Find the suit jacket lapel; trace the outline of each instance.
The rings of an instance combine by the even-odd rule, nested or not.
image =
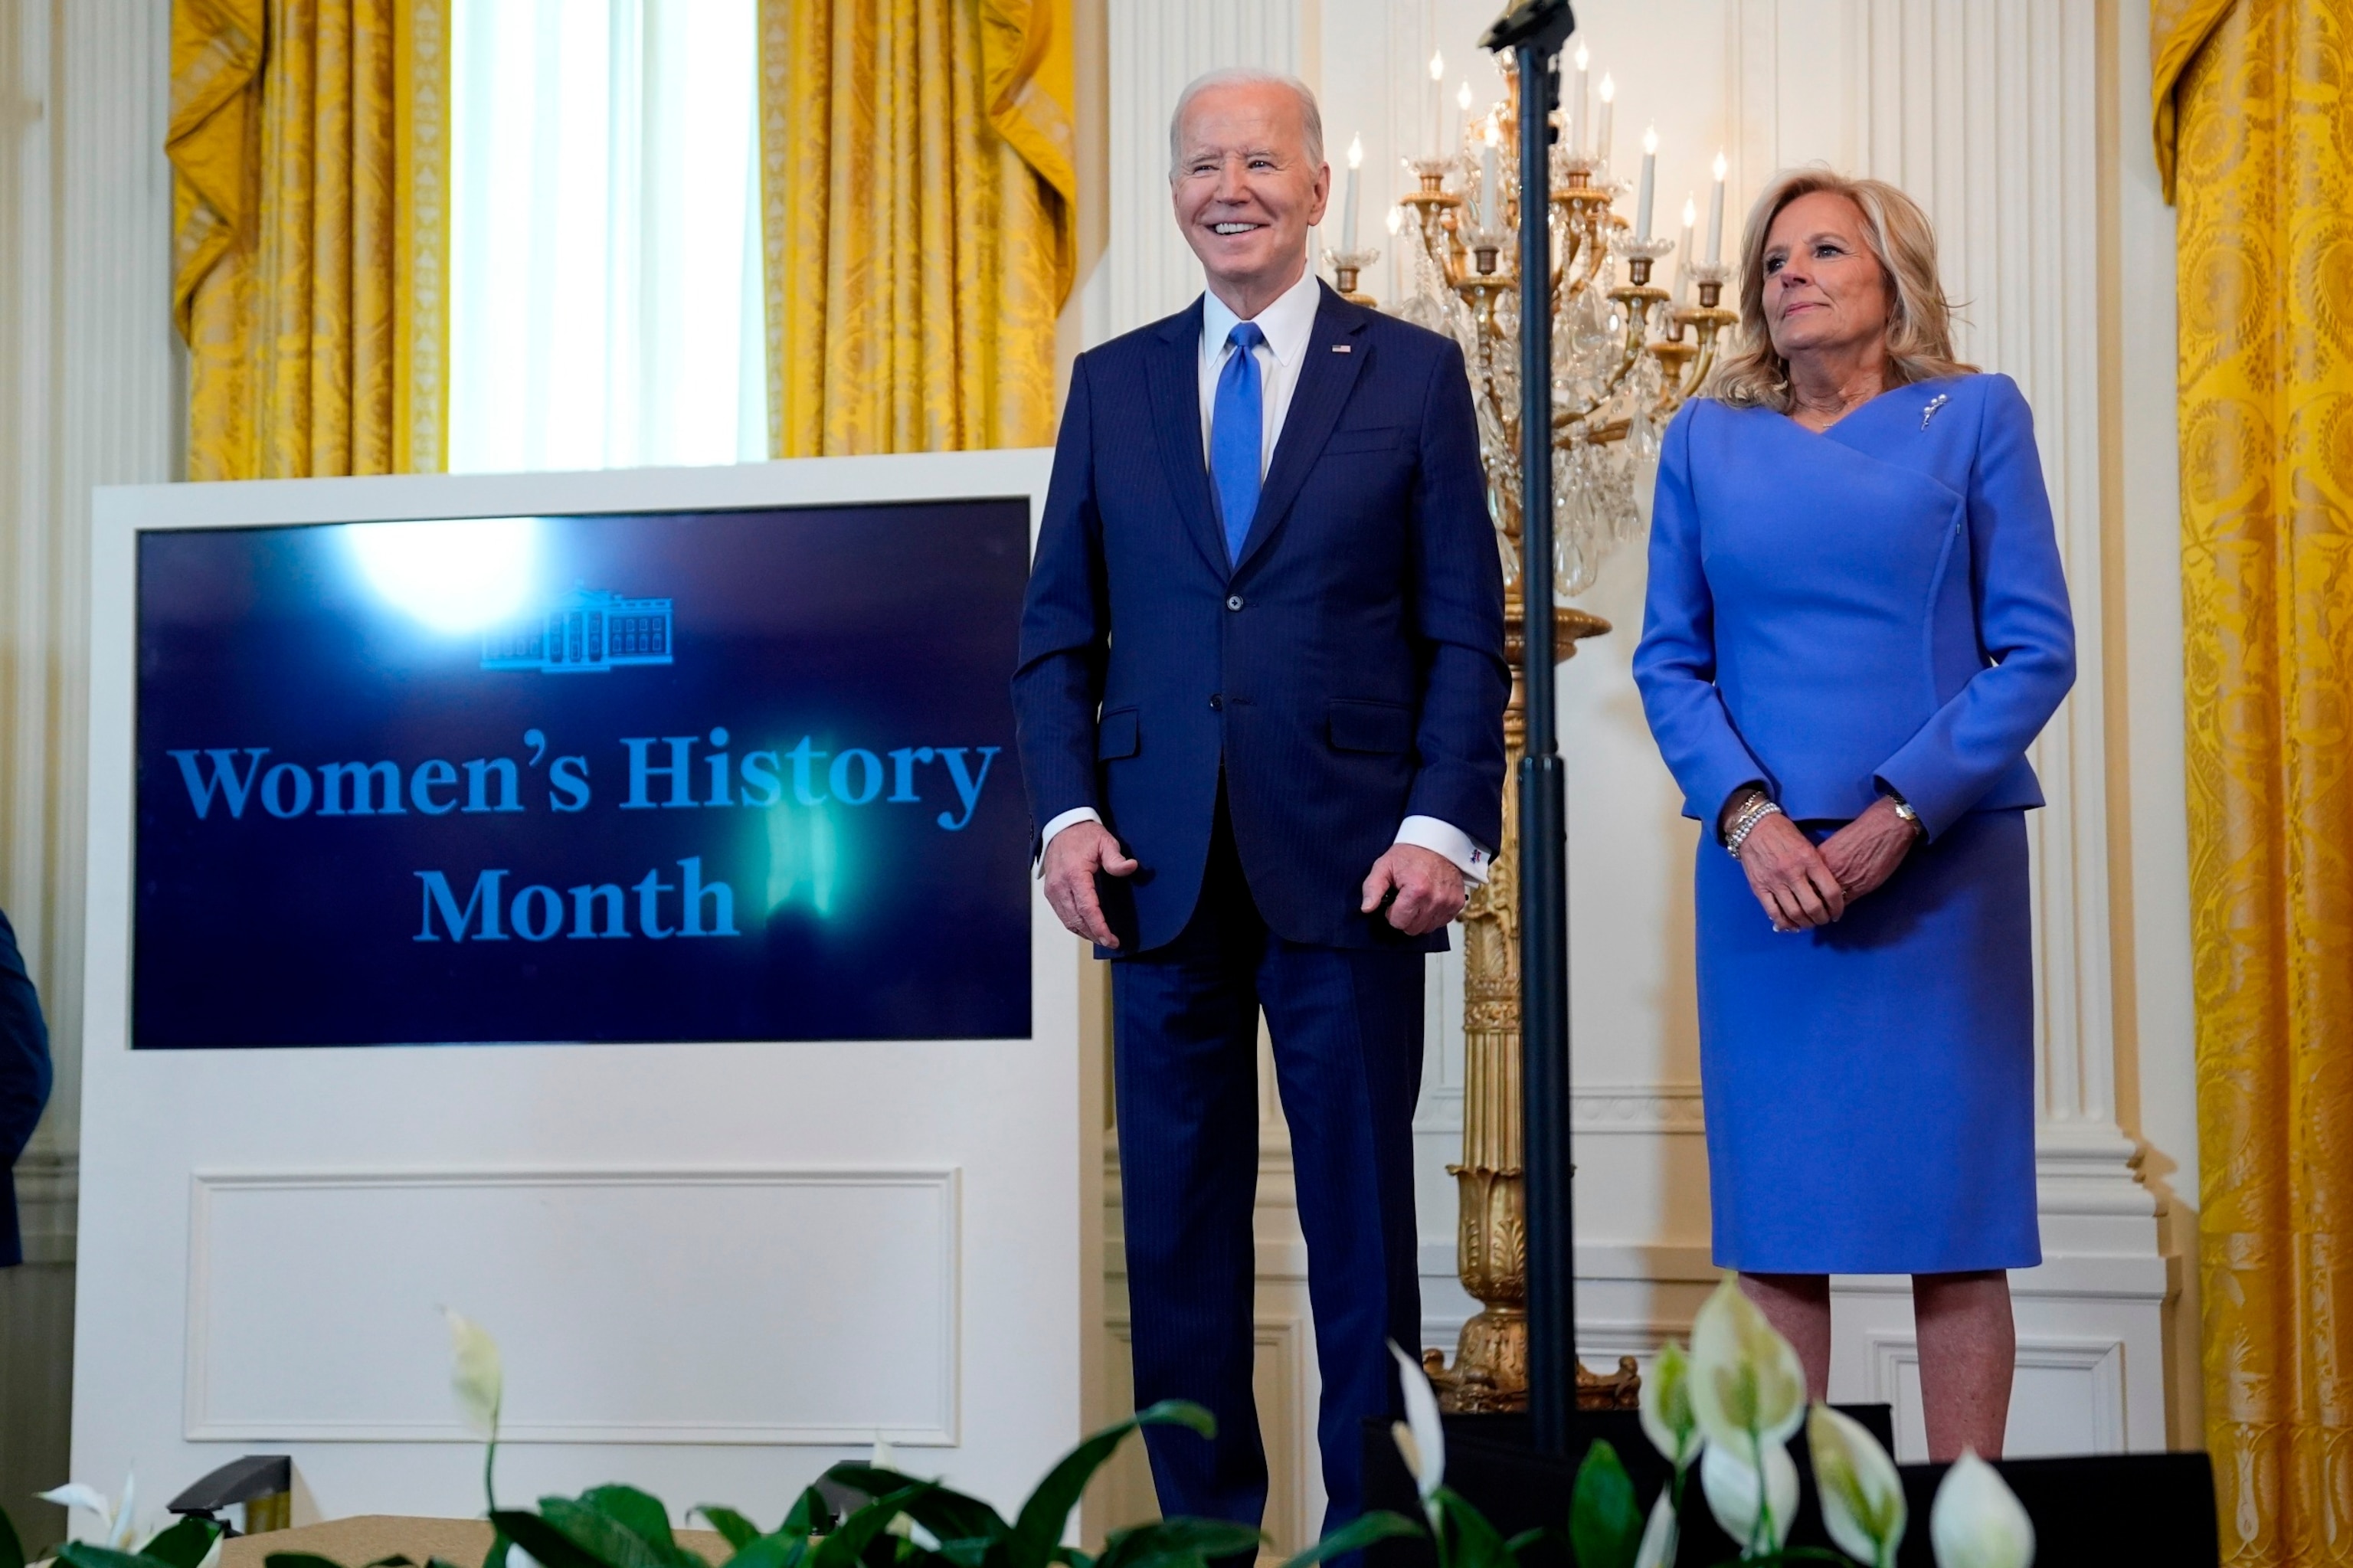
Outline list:
[[[1365,325],[1359,309],[1341,300],[1326,286],[1319,285],[1320,302],[1311,337],[1252,524],[1234,569],[1236,577],[1266,551],[1281,528],[1335,425],[1359,372],[1366,345],[1356,340]]]
[[[1148,360],[1149,389],[1163,464],[1187,529],[1202,556],[1221,580],[1229,574],[1226,550],[1208,480],[1201,420],[1198,361],[1203,307],[1198,298],[1189,308],[1162,323]]]

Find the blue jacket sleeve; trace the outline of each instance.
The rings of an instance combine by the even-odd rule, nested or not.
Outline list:
[[[1978,645],[1985,664],[1878,770],[1877,779],[1913,805],[1932,838],[1965,815],[2000,776],[2018,763],[2073,684],[2075,668],[2073,621],[2028,404],[2008,376],[1989,377],[1968,502],[1972,601]]]
[[[1504,595],[1500,558],[1487,502],[1468,376],[1460,347],[1449,342],[1436,359],[1424,400],[1419,471],[1414,496],[1414,566],[1413,630],[1425,657],[1417,747],[1419,763],[1405,814],[1430,816],[1450,823],[1488,850],[1500,846],[1505,766],[1504,718],[1512,680],[1504,654]]]
[[[14,1195],[13,1167],[37,1125],[51,1089],[52,1067],[44,1017],[32,982],[22,959],[13,930],[5,915],[0,915],[0,1267],[23,1261]]]
[[[1094,492],[1088,360],[1083,355],[1075,364],[1027,591],[1013,687],[1017,744],[1032,823],[1033,856],[1038,830],[1055,817],[1080,807],[1099,809],[1095,765],[1096,726],[1107,658],[1110,612],[1100,517]]]
[[[1713,600],[1701,559],[1702,531],[1691,481],[1690,430],[1699,402],[1694,401],[1673,419],[1663,440],[1651,524],[1644,630],[1631,668],[1655,741],[1685,798],[1684,811],[1713,829],[1727,799],[1745,785],[1771,782],[1734,726],[1715,682],[1716,668]]]

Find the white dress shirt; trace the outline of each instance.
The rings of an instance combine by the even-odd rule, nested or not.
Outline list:
[[[1261,371],[1263,428],[1261,448],[1261,477],[1269,468],[1304,361],[1322,293],[1318,276],[1311,270],[1254,318],[1265,340],[1252,351]],[[1204,461],[1207,464],[1218,381],[1235,346],[1229,341],[1232,328],[1241,320],[1214,291],[1204,291],[1198,378]],[[1409,815],[1402,821],[1394,842],[1430,850],[1456,864],[1472,886],[1485,883],[1490,853],[1454,825],[1427,815]],[[1102,821],[1095,809],[1082,807],[1063,812],[1044,825],[1041,845],[1080,821]]]

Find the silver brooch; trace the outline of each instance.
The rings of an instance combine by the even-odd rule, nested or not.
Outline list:
[[[1948,395],[1939,394],[1933,398],[1924,407],[1920,429],[1925,431],[1935,413],[1949,401]]]

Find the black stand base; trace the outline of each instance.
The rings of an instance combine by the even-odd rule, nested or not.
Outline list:
[[[2220,1568],[2219,1541],[2211,1465],[2203,1452],[2007,1460],[1997,1467],[2035,1523],[2041,1568],[2081,1568],[2110,1563],[2141,1568]],[[1645,1511],[1669,1479],[1668,1467],[1642,1434],[1634,1412],[1588,1412],[1575,1416],[1568,1460],[1538,1453],[1531,1446],[1526,1417],[1507,1415],[1447,1416],[1448,1485],[1483,1511],[1506,1539],[1523,1531],[1550,1527],[1556,1534],[1522,1555],[1523,1568],[1571,1568],[1564,1538],[1576,1468],[1594,1440],[1609,1440],[1625,1465]],[[1367,1422],[1364,1435],[1366,1506],[1422,1518],[1413,1482],[1396,1449],[1388,1423]],[[1710,1516],[1694,1470],[1687,1484],[1678,1565],[1698,1568],[1732,1562],[1739,1553]],[[1910,1516],[1898,1568],[1935,1568],[1928,1527],[1931,1504],[1946,1466],[1903,1465]],[[1802,1437],[1790,1449],[1799,1469],[1804,1497],[1789,1544],[1828,1548]],[[1435,1568],[1436,1556],[1426,1539],[1386,1542],[1366,1552],[1367,1568]],[[1893,1449],[1888,1406],[1842,1407]]]

